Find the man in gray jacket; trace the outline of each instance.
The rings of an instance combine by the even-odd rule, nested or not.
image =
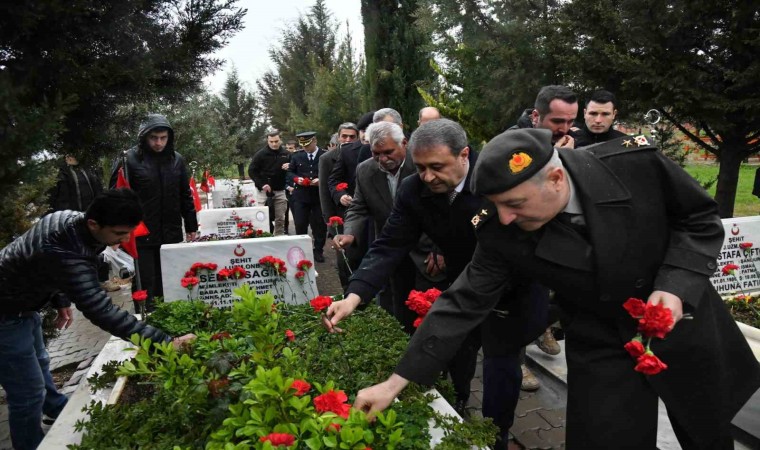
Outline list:
[[[169,335],[136,319],[130,313],[115,307],[97,280],[97,256],[106,246],[128,241],[132,231],[143,218],[143,212],[136,194],[132,190],[120,189],[108,191],[97,196],[86,212],[60,211],[45,216],[28,231],[0,251],[0,278],[3,288],[0,292],[0,383],[7,393],[11,439],[15,450],[34,450],[43,438],[41,422],[43,412],[50,417],[57,418],[68,399],[57,391],[49,370],[49,357],[42,338],[41,318],[37,311],[43,307],[55,292],[64,292],[63,296],[52,296],[53,305],[58,311],[56,325],[60,328],[68,327],[72,321],[70,302],[74,303],[91,322],[124,340],[136,333],[155,342],[164,342],[173,339]],[[188,335],[174,340],[177,345],[193,337]]]

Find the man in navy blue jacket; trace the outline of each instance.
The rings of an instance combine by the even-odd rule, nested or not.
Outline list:
[[[307,234],[309,226],[311,226],[314,245],[313,251],[315,261],[324,262],[323,250],[326,240],[326,225],[323,219],[320,203],[318,167],[320,156],[326,152],[317,146],[316,132],[304,132],[297,135],[300,145],[305,151],[293,153],[287,174],[288,184],[294,188],[291,197],[292,210],[297,234]]]

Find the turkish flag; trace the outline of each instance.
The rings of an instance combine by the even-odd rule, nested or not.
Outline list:
[[[130,234],[130,238],[128,242],[120,244],[122,248],[135,259],[138,259],[138,254],[136,246],[136,238],[142,236],[148,235],[149,231],[142,220]],[[129,183],[124,175],[123,168],[119,168],[117,177],[116,188],[130,188]]]
[[[197,191],[196,184],[194,177],[190,177],[189,185],[192,195],[196,212],[200,211],[202,208],[200,199],[199,195]]]

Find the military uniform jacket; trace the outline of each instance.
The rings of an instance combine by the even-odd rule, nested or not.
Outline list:
[[[287,176],[288,185],[294,187],[291,197],[291,201],[320,205],[319,189],[319,186],[303,186],[294,182],[295,178],[299,177],[312,179],[319,178],[318,166],[320,157],[327,152],[318,147],[314,154],[313,161],[309,161],[308,153],[304,151],[297,152],[292,155]],[[319,179],[320,184],[327,181]]]
[[[530,277],[556,291],[561,306],[570,313],[565,329],[569,344],[576,336],[608,331],[574,327],[583,325],[581,320],[573,321],[573,317],[592,316],[608,322],[620,349],[636,334],[636,324],[621,307],[630,296],[646,300],[654,289],[678,295],[684,302],[684,312],[693,314],[694,320],[681,320],[665,340],[654,340],[652,349],[670,368],[647,380],[682,425],[697,440],[715,424],[726,424],[760,385],[759,366],[732,318],[708,279],[716,269],[716,258],[723,242],[723,230],[715,203],[692,178],[653,147],[625,148],[622,138],[579,151],[560,150],[560,156],[577,189],[588,230],[589,241],[554,219],[533,233],[500,224],[494,207],[479,216],[477,249],[464,274],[441,296],[417,331],[395,372],[415,382],[432,381],[467,333],[487,316],[500,292],[519,278]],[[631,358],[631,376],[644,376],[634,371],[635,361]]]

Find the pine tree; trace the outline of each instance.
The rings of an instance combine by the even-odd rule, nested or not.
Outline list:
[[[607,2],[592,0],[576,0],[563,11],[567,38],[574,50],[567,55],[568,65],[574,67],[579,85],[587,87],[605,87],[613,91],[625,106],[637,112],[655,108],[662,112],[664,117],[701,148],[715,154],[721,162],[715,197],[722,217],[732,217],[740,165],[743,160],[760,149],[760,92],[757,88],[757,81],[760,77],[760,62],[757,57],[760,50],[760,3],[733,0],[724,2],[671,0],[619,0]],[[688,122],[703,130],[709,139],[702,139],[687,127]]]
[[[368,94],[370,99],[370,106],[375,109],[391,107],[400,112],[407,126],[415,123],[419,109],[425,105],[417,90],[419,86],[430,84],[435,75],[427,64],[430,57],[430,38],[416,24],[418,9],[421,3],[417,0],[363,0],[361,9],[365,34],[365,47]]]

